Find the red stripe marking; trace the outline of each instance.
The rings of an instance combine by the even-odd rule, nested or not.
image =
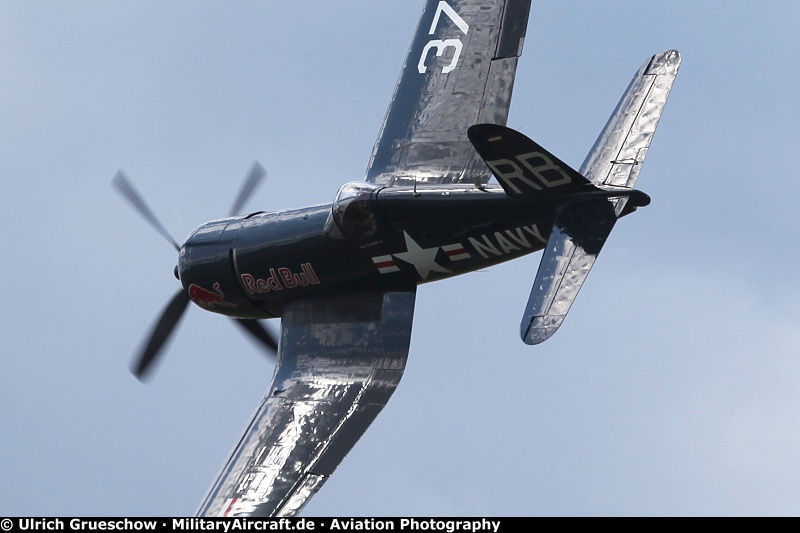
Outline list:
[[[230,500],[230,502],[223,515],[227,517],[228,515],[231,511],[238,499],[234,498]]]

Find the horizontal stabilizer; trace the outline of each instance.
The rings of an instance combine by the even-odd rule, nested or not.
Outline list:
[[[468,128],[468,136],[476,150],[493,173],[504,190],[509,196],[538,198],[549,198],[581,190],[595,190],[590,181],[536,143],[521,133],[509,128],[495,124],[479,124]]]
[[[673,85],[681,63],[681,54],[675,50],[669,50],[655,55],[645,62],[636,73],[580,169],[582,174],[597,186],[634,188]]]
[[[550,338],[561,325],[618,218],[649,202],[649,197],[634,188],[681,63],[681,56],[677,50],[669,50],[653,56],[638,70],[580,169],[579,176],[593,184],[594,191],[587,194],[572,194],[573,202],[564,205],[557,214],[554,226],[545,249],[521,324],[521,337],[526,344],[538,344]],[[556,158],[551,158],[554,164],[562,165]]]
[[[565,205],[558,213],[540,264],[521,324],[521,338],[527,344],[539,344],[550,338],[561,325],[617,220],[614,202],[603,198],[595,199]]]

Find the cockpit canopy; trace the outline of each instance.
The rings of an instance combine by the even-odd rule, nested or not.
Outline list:
[[[340,188],[332,205],[332,217],[339,230],[348,238],[358,240],[367,239],[376,235],[380,228],[379,218],[377,211],[377,192],[383,187],[365,182],[350,182]]]

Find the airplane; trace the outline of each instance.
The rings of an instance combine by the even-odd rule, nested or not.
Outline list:
[[[363,179],[341,186],[332,203],[282,211],[239,213],[266,171],[255,163],[227,217],[200,225],[181,246],[171,237],[121,170],[112,181],[116,188],[179,253],[174,275],[182,284],[156,322],[133,366],[134,375],[145,380],[190,301],[203,309],[229,317],[277,357],[273,378],[249,425],[197,511],[198,516],[296,516],[323,485],[386,404],[400,382],[408,357],[416,292],[419,285],[482,269],[544,249],[520,326],[521,340],[533,346],[550,338],[562,324],[617,220],[650,203],[648,195],[634,188],[680,65],[681,55],[673,49],[652,56],[638,70],[581,167],[577,171],[525,135],[506,126],[517,65],[524,44],[531,0],[427,0]],[[278,339],[259,321],[280,317],[280,334]]]

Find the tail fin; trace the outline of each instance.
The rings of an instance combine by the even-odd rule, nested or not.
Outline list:
[[[536,199],[550,198],[582,190],[596,190],[589,180],[523,134],[507,127],[495,124],[478,124],[468,128],[468,137],[478,153],[493,173],[508,196]]]
[[[554,226],[545,249],[521,324],[521,338],[528,344],[538,344],[550,338],[561,325],[618,218],[647,203],[647,196],[631,189],[635,184],[682,59],[677,51],[671,50],[653,56],[636,74],[581,168],[581,174],[608,195],[608,199],[592,198],[564,205],[557,215]]]

